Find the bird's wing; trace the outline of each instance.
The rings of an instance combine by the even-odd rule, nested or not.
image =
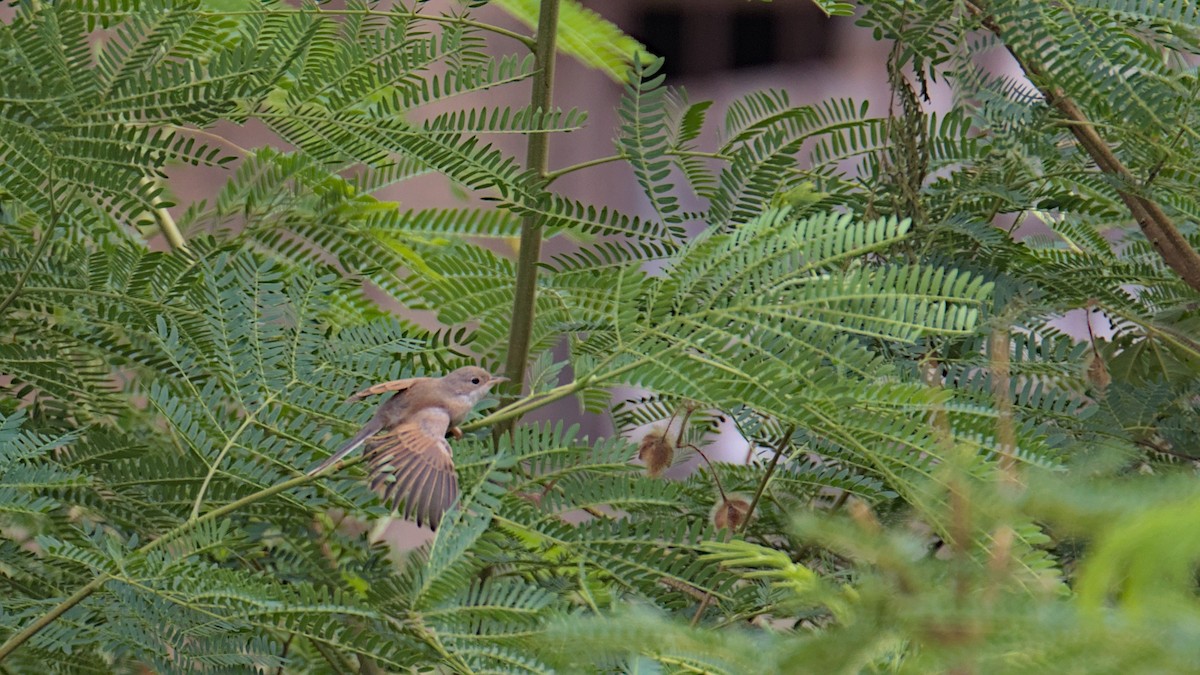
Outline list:
[[[404,422],[369,439],[365,450],[369,468],[369,484],[394,508],[399,508],[403,502],[403,517],[435,528],[458,495],[458,484],[450,447],[444,437],[450,425],[450,415],[444,408],[432,407],[412,413]]]
[[[367,439],[379,431],[382,427],[380,420],[373,418],[353,437],[315,468],[309,471],[308,475],[315,475],[322,472],[329,466],[340,460],[364,443]]]
[[[347,402],[355,402],[363,399],[367,397],[381,394],[389,392],[401,392],[410,388],[416,383],[427,378],[408,378],[404,379],[396,380],[376,384],[361,390],[353,394],[347,398]]]

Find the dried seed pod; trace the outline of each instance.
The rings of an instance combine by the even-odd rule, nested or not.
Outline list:
[[[882,526],[869,505],[859,500],[855,499],[848,502],[847,508],[852,520],[865,532],[874,534],[882,532]]]
[[[1096,351],[1092,351],[1088,359],[1086,375],[1088,381],[1095,389],[1098,393],[1103,394],[1111,382],[1112,378],[1106,364],[1104,357]]]
[[[671,465],[674,454],[674,443],[667,437],[666,430],[654,428],[640,442],[638,448],[638,458],[642,460],[646,467],[647,473],[650,477],[658,477],[667,468]]]
[[[750,505],[747,500],[734,496],[721,500],[714,512],[712,517],[714,525],[719,529],[737,530],[744,523],[749,511]]]

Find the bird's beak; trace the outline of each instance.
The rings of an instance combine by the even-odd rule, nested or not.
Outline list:
[[[510,381],[510,378],[502,376],[491,377],[491,383],[497,383],[506,382]]]

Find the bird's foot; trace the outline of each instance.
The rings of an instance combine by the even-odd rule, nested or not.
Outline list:
[[[449,429],[449,434],[456,440],[461,440],[464,434],[462,430],[456,426],[454,426]]]

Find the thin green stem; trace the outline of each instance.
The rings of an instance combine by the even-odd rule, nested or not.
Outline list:
[[[577,171],[591,167],[624,160],[628,157],[624,153],[620,154],[602,157],[586,161],[545,173],[547,185],[564,175]]]
[[[361,455],[352,460],[336,463],[322,472],[311,476],[307,475],[302,475],[263,489],[208,512],[193,520],[189,520],[174,528],[159,538],[138,549],[138,553],[145,553],[155,549],[171,541],[202,523],[220,518],[244,507],[293,488],[302,486],[321,476],[362,461]]]
[[[45,252],[53,234],[53,224],[43,234],[26,266],[9,292],[0,303],[0,316],[2,316],[22,290],[38,261]]]
[[[498,26],[454,16],[432,15],[409,11],[358,9],[330,9],[320,8],[315,12],[323,15],[404,17],[432,22],[467,26],[513,39],[531,49],[535,49],[535,39]],[[213,12],[195,12],[199,16],[221,18],[233,16],[261,16],[266,12],[251,10],[247,11]],[[308,13],[312,10],[291,8],[291,12]],[[280,10],[271,10],[271,13],[279,13]]]
[[[543,233],[543,223],[537,215],[529,215],[522,219],[520,243],[511,323],[505,371],[511,382],[512,391],[518,396],[523,390],[533,328],[536,301],[537,277]],[[534,111],[549,111],[552,102],[559,6],[559,0],[541,0],[540,4],[534,55],[537,66],[531,87],[530,109]],[[531,132],[528,138],[526,168],[544,179],[547,175],[549,134],[545,132]],[[503,419],[504,424],[496,429],[501,433],[511,428],[515,415]]]
[[[126,303],[144,306],[152,311],[161,314],[168,313],[195,318],[202,318],[206,315],[200,311],[177,306],[173,306],[160,302],[135,297],[121,293],[108,292],[89,288],[71,288],[64,286],[57,287],[51,286],[26,286],[25,288],[28,292],[39,293],[52,293],[60,295],[78,295],[117,300]]]
[[[195,520],[199,515],[206,492],[220,465],[239,437],[256,420],[256,413],[247,413],[241,424],[230,436],[211,465],[196,495],[189,520]],[[274,394],[270,394],[259,409],[259,411],[271,403],[274,398]]]
[[[21,645],[72,608],[84,600],[111,578],[110,574],[102,573],[49,611],[9,638],[0,648],[0,662]]]
[[[171,129],[183,133],[191,134],[208,138],[228,146],[240,154],[244,157],[249,157],[255,152],[238,144],[225,137],[206,130],[176,125],[172,124],[162,126],[166,129]]]
[[[710,152],[690,150],[672,150],[665,154],[683,157],[696,157],[712,159],[727,160],[733,159],[730,155],[719,152]]]
[[[629,157],[622,153],[593,159],[545,173],[548,184],[567,174],[592,167],[624,160]],[[696,157],[725,160],[730,160],[729,156],[721,153],[673,149],[663,153],[668,156],[687,157]]]
[[[156,195],[152,201],[153,216],[160,230],[163,234],[172,250],[187,253],[188,251],[185,240],[174,219],[166,208],[161,205],[161,199]],[[156,182],[149,178],[143,178],[140,182],[144,185],[149,185]]]
[[[270,486],[223,506],[208,512],[197,518],[187,520],[159,537],[136,550],[135,554],[142,555],[157,549],[203,523],[221,518],[244,507],[296,487],[304,485],[329,472],[328,468],[323,472],[312,476],[304,475]],[[113,577],[107,573],[102,573],[3,643],[0,647],[0,662],[44,628],[88,597]],[[357,459],[332,466],[338,468],[353,464],[362,459]]]
[[[490,425],[511,420],[552,402],[566,397],[585,387],[588,383],[580,378],[570,383],[562,385],[542,394],[535,394],[513,402],[478,420],[461,426],[461,431],[469,431]]]
[[[620,353],[611,355],[603,361],[591,372],[578,377],[573,381],[541,394],[534,394],[510,403],[496,411],[478,420],[461,426],[461,430],[468,431],[514,419],[526,413],[563,398],[587,387],[604,383],[664,355],[671,350],[681,347],[684,343],[677,343],[655,354],[642,357],[624,365],[602,374],[595,374],[598,370],[613,360]]]
[[[55,194],[54,163],[51,159],[47,167],[47,192],[50,209],[50,217],[46,229],[21,274],[9,292],[0,303],[0,316],[2,316],[21,291],[32,272],[38,261],[45,252],[53,236],[59,213],[58,203]]]
[[[354,671],[353,664],[344,658],[342,654],[319,640],[309,637],[310,644],[314,647],[324,660],[332,666],[335,672],[349,673]]]

